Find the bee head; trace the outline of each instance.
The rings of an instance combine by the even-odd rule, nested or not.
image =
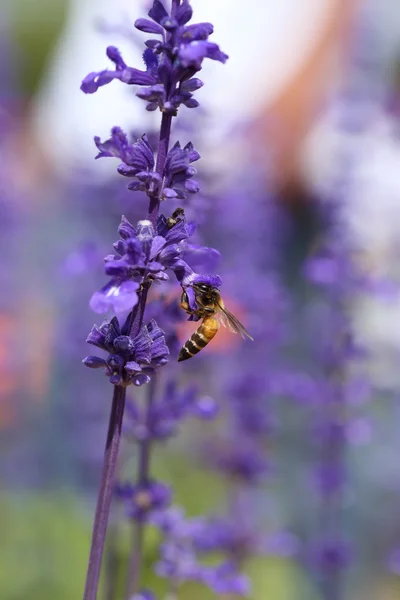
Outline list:
[[[213,288],[210,285],[202,283],[198,283],[200,284],[196,284],[193,286],[196,291],[206,294],[211,292]]]
[[[220,298],[220,294],[218,289],[208,284],[203,283],[192,285],[195,292],[196,297],[196,301],[199,305],[206,306],[211,306],[215,304]]]

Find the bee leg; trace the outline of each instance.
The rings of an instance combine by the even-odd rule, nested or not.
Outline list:
[[[193,313],[192,312],[190,308],[189,303],[188,294],[185,292],[187,291],[183,291],[181,295],[181,300],[180,305],[183,310],[189,314]]]
[[[189,313],[191,312],[189,306],[187,302],[182,301],[180,304],[181,308],[186,312]]]

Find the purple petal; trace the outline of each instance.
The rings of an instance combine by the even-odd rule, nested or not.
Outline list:
[[[111,277],[115,277],[124,279],[129,276],[130,265],[126,260],[119,258],[115,260],[110,260],[106,262],[105,267],[105,274]]]
[[[182,83],[181,88],[180,88],[182,92],[193,92],[201,88],[204,84],[200,79],[196,78],[192,78],[188,80],[187,80]]]
[[[102,368],[106,367],[107,365],[106,361],[103,359],[96,356],[89,356],[85,358],[84,358],[82,362],[88,367],[93,369]]]
[[[177,260],[171,268],[174,272],[177,279],[182,285],[185,285],[186,281],[190,281],[194,274],[194,273],[190,266],[183,260]]]
[[[189,180],[186,180],[184,186],[186,191],[190,193],[197,193],[200,189],[199,185],[197,181],[193,179]]]
[[[145,189],[143,184],[139,182],[131,182],[127,187],[129,190],[134,191],[138,191],[143,190]]]
[[[104,331],[96,325],[94,325],[88,336],[86,340],[86,342],[100,348],[104,349],[104,345],[105,337]]]
[[[123,82],[132,85],[151,85],[157,82],[151,73],[126,66],[118,50],[113,47],[109,47],[106,52],[116,65],[116,71],[111,71],[106,69],[99,72],[93,72],[87,75],[82,82],[81,89],[84,93],[94,93],[101,87],[109,83],[114,79],[118,79]]]
[[[166,187],[166,188],[163,189],[163,196],[165,199],[169,199],[176,198],[177,196],[177,192],[171,188]]]
[[[183,0],[182,4],[179,7],[175,15],[176,20],[180,26],[185,25],[192,18],[193,12],[188,0]]]
[[[146,110],[150,112],[157,110],[159,107],[158,103],[154,102],[151,102],[153,103],[149,103],[146,107]]]
[[[139,30],[147,33],[156,34],[163,34],[163,29],[159,24],[144,18],[140,18],[135,21],[134,26]]]
[[[152,75],[148,73],[131,67],[128,67],[121,72],[120,80],[125,83],[132,85],[151,85],[157,82]]]
[[[197,310],[197,305],[193,288],[189,287],[186,290],[186,292],[188,299],[189,308],[192,310]]]
[[[152,242],[150,253],[150,260],[154,259],[159,253],[164,246],[165,246],[166,242],[165,238],[164,238],[160,236],[155,236]]]
[[[154,153],[152,148],[149,142],[146,134],[143,134],[141,138],[137,142],[137,146],[140,150],[148,166],[151,170],[154,166]]]
[[[133,384],[136,386],[140,386],[149,383],[151,380],[150,376],[140,373],[139,374],[135,376],[133,380]]]
[[[228,58],[229,57],[220,50],[217,44],[206,41],[195,41],[180,47],[178,55],[182,65],[187,68],[190,67],[200,70],[203,59],[208,58],[225,63]]]
[[[133,361],[129,361],[124,367],[128,374],[132,375],[141,371],[142,370],[140,366],[137,362]]]
[[[125,68],[126,64],[122,58],[122,56],[120,52],[117,48],[113,46],[109,46],[106,50],[107,57],[116,65],[117,70],[121,70]]]
[[[182,241],[188,238],[188,232],[186,224],[183,222],[179,222],[173,227],[167,231],[166,235],[166,239],[169,244],[177,244]]]
[[[159,59],[157,54],[151,47],[147,47],[143,54],[143,60],[146,66],[146,70],[150,73],[157,79],[158,63]]]
[[[105,81],[103,83],[99,83],[98,78],[104,80],[104,75],[110,72],[106,71],[99,72],[92,72],[87,75],[82,81],[80,88],[84,93],[89,94],[95,93],[101,85],[104,85],[110,81],[114,78],[111,71],[109,81]]]
[[[126,177],[132,177],[136,175],[137,171],[137,169],[133,167],[125,165],[126,164],[120,164],[117,168],[118,173]]]
[[[191,98],[187,100],[182,103],[188,108],[196,108],[200,105],[198,101],[196,99],[192,98]]]
[[[188,154],[189,162],[191,163],[196,161],[200,159],[201,157],[199,153],[195,150],[193,145],[190,141],[185,145],[184,149]]]
[[[151,349],[152,360],[168,356],[169,354],[169,350],[165,342],[164,332],[159,328],[153,319],[148,325],[148,329],[153,342]]]
[[[122,377],[118,374],[114,374],[109,377],[109,379],[110,383],[114,385],[120,385],[122,381],[121,378]]]
[[[113,280],[101,289],[101,290],[94,293],[90,301],[90,306],[93,311],[97,313],[104,313],[111,309],[113,309],[116,313],[130,310],[137,304],[138,298],[136,291],[139,287],[138,282],[128,281],[121,282]]]
[[[203,23],[193,24],[184,28],[184,31],[182,35],[182,41],[185,43],[191,42],[197,40],[206,40],[213,33],[214,29],[213,24],[206,22],[201,22]]]
[[[163,85],[159,84],[155,84],[150,87],[142,88],[136,92],[136,96],[144,100],[153,101],[162,100],[165,96],[165,89]]]
[[[94,139],[96,146],[100,152],[96,157],[96,159],[104,157],[117,157],[124,160],[125,154],[127,149],[130,146],[126,135],[120,127],[113,127],[111,131],[111,138],[102,143],[100,137],[96,136]]]
[[[119,235],[125,240],[131,237],[135,237],[136,235],[136,231],[132,224],[129,221],[124,215],[122,215],[120,224],[118,230]]]
[[[193,283],[205,283],[212,286],[213,287],[220,288],[222,285],[222,280],[220,276],[216,275],[207,275],[201,274],[203,275],[199,275],[193,279]]]
[[[135,343],[135,358],[138,363],[144,363],[149,364],[151,361],[151,352],[152,340],[146,327],[144,324],[140,332],[136,337],[134,341]]]
[[[145,45],[149,48],[155,50],[159,49],[162,44],[159,40],[155,39],[151,39],[146,41],[145,40]]]
[[[162,3],[158,0],[154,0],[152,8],[149,10],[148,15],[150,18],[158,23],[160,23],[162,19],[163,19],[169,16],[165,8]]]

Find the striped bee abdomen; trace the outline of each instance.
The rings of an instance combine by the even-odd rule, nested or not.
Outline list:
[[[198,328],[184,345],[181,350],[178,357],[178,361],[183,361],[190,358],[202,350],[213,338],[216,334],[219,328],[219,322],[212,317],[205,317]]]

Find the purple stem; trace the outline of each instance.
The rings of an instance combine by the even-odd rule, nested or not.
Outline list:
[[[163,177],[166,159],[168,153],[172,121],[172,114],[165,112],[162,115],[158,145],[156,165],[155,172],[159,174],[162,179]],[[152,224],[156,232],[157,230],[157,220],[160,203],[160,194],[157,194],[149,196],[149,210],[148,217]],[[173,18],[179,7],[181,0],[171,0],[171,15]],[[175,90],[170,89],[166,89],[167,94],[171,94]],[[169,32],[169,36],[174,35]],[[175,87],[175,84],[169,87]]]
[[[126,388],[119,386],[115,386],[114,390],[104,457],[100,488],[98,495],[92,537],[92,538],[84,596],[84,600],[96,600],[98,591],[100,572],[109,515],[115,482],[115,474],[120,441],[126,394]]]
[[[143,544],[144,530],[142,522],[138,522],[134,528],[133,545],[129,563],[127,582],[127,600],[138,591],[140,586],[140,576],[143,554]],[[163,177],[170,139],[172,120],[172,114],[164,113],[162,115],[158,145],[155,172]],[[140,444],[138,483],[146,483],[149,476],[149,469],[151,441],[149,437]],[[131,330],[131,336],[135,337],[139,332],[141,327],[149,288],[151,284],[145,283],[139,297],[138,308],[135,314]],[[160,204],[160,194],[149,196],[148,217],[157,233],[157,223]],[[151,408],[153,403],[155,391],[155,374],[148,386],[149,392],[146,417],[146,425],[151,417]],[[171,15],[174,16],[180,4],[180,0],[171,0]]]
[[[156,167],[155,171],[163,178],[164,169],[169,146],[172,120],[172,115],[167,113],[163,113],[161,123],[157,154]],[[159,194],[150,196],[149,201],[149,209],[148,218],[151,222],[156,232],[157,230],[157,221],[160,203],[160,198]]]
[[[144,522],[139,520],[134,523],[132,546],[129,562],[126,591],[126,599],[128,600],[138,592],[140,588],[140,576],[142,567],[144,534]],[[150,470],[151,436],[148,434],[146,438],[139,444],[139,463],[137,483],[145,485],[149,480]],[[152,414],[152,409],[155,397],[156,389],[156,375],[153,375],[152,379],[149,383],[147,389],[148,394],[147,398],[145,424],[148,433],[150,430]]]

